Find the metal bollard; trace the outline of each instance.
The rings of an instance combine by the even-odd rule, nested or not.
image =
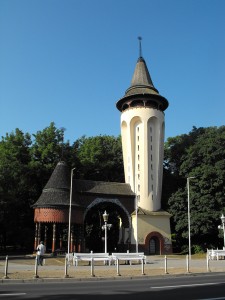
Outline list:
[[[8,255],[6,256],[5,265],[5,274],[4,279],[9,279],[8,274]]]
[[[165,274],[168,274],[167,267],[167,256],[165,254]]]
[[[117,271],[117,276],[121,276],[120,272],[119,271],[119,259],[117,257],[116,261]]]
[[[69,277],[68,272],[69,259],[70,258],[66,256],[65,259],[65,273],[64,278],[68,278]]]
[[[94,277],[95,276],[94,273],[94,260],[92,256],[91,261],[91,276]]]
[[[207,272],[211,272],[209,265],[209,257],[207,252],[206,256],[207,268]]]
[[[187,269],[187,273],[190,273],[189,268],[189,255],[187,253],[186,258],[186,263]]]
[[[125,260],[125,264],[130,264],[131,266],[131,261],[127,260],[126,262]],[[129,253],[129,250],[127,250],[127,253]]]
[[[144,258],[142,258],[142,275],[145,275],[144,270]]]
[[[36,255],[35,262],[35,273],[34,278],[39,278],[38,273],[38,268],[37,257]]]

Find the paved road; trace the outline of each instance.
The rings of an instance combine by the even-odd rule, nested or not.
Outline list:
[[[138,300],[136,299],[147,300],[169,299],[178,300],[206,300],[225,299],[225,280],[224,276],[212,274],[206,275],[194,275],[176,276],[157,278],[143,278],[129,280],[129,279],[85,281],[77,281],[71,280],[64,282],[56,281],[51,283],[47,282],[20,283],[5,283],[0,286],[0,299],[19,299],[68,300],[82,300],[97,299],[101,300],[105,299],[110,300],[114,299],[119,300]]]

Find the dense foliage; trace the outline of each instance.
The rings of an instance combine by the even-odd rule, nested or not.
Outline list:
[[[0,142],[0,246],[3,250],[6,245],[23,247],[27,249],[32,248],[34,235],[33,212],[32,205],[36,202],[56,165],[61,160],[65,160],[70,167],[76,167],[75,174],[76,178],[96,180],[124,182],[124,178],[121,142],[121,138],[111,136],[81,137],[71,145],[64,141],[64,129],[57,129],[53,122],[49,127],[34,134],[24,133],[18,129],[2,138]],[[217,228],[221,222],[220,218],[222,213],[225,213],[224,207],[225,197],[225,126],[219,127],[195,128],[189,133],[167,139],[165,146],[164,173],[162,201],[162,208],[171,213],[171,225],[175,251],[187,250],[188,243],[187,210],[187,178],[190,177],[190,188],[191,233],[193,250],[203,250],[207,247],[221,247],[223,243],[222,232]],[[89,228],[91,230],[92,224],[88,224]]]
[[[198,128],[194,128],[190,133],[173,138],[169,138],[165,145],[165,164],[166,172],[170,174],[170,183],[174,182],[171,187],[170,194],[168,201],[168,209],[172,216],[172,229],[176,239],[176,245],[178,250],[187,248],[188,229],[187,226],[187,177],[195,177],[189,179],[190,194],[191,234],[192,244],[194,249],[200,249],[204,250],[211,247],[222,247],[223,239],[217,237],[222,237],[222,232],[218,230],[218,225],[221,224],[220,215],[225,212],[224,203],[225,205],[225,126],[220,127]]]

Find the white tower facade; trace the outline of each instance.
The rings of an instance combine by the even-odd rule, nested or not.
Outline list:
[[[168,101],[163,97],[159,93],[153,84],[144,59],[140,56],[137,62],[130,88],[126,91],[124,97],[117,102],[117,107],[121,112],[121,132],[122,140],[125,181],[130,184],[132,189],[136,194],[138,207],[151,212],[159,211],[161,208],[161,197],[163,169],[164,143],[164,132],[165,126],[164,115],[164,111],[168,106]]]

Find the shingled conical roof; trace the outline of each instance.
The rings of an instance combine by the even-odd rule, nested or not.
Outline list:
[[[119,110],[122,111],[130,107],[140,106],[151,107],[156,108],[160,110],[165,110],[168,106],[168,102],[165,98],[160,95],[158,91],[154,86],[144,58],[140,56],[136,64],[135,70],[132,78],[131,85],[126,91],[124,97],[119,100],[116,105]]]
[[[69,190],[70,188],[70,171],[67,165],[64,161],[60,161],[56,166],[53,172],[44,189],[44,190],[49,189],[64,189]]]
[[[141,93],[149,93],[158,94],[158,92],[155,88],[154,86],[150,75],[145,61],[142,57],[139,57],[135,69],[132,79],[130,89],[129,87],[125,94],[128,95],[136,94]]]
[[[62,161],[58,163],[51,176],[43,190],[41,195],[37,201],[33,206],[34,207],[51,207],[62,206],[66,205],[67,206],[69,205],[70,193],[70,171],[66,163]]]

